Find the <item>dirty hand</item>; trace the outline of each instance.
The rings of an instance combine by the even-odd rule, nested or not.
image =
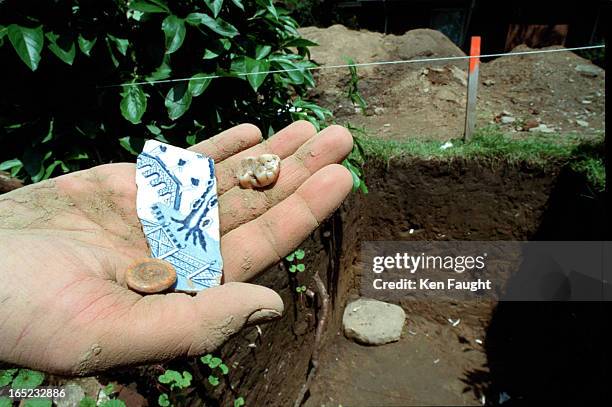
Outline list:
[[[237,126],[191,148],[215,158],[218,184],[222,255],[224,260],[224,284],[192,296],[180,293],[142,296],[125,288],[124,271],[132,260],[149,256],[147,244],[136,215],[135,165],[126,163],[104,165],[28,186],[0,196],[0,361],[52,372],[83,375],[117,366],[160,361],[183,355],[196,355],[211,351],[246,324],[260,323],[282,316],[283,302],[275,292],[265,287],[244,283],[278,261],[296,247],[329,215],[338,207],[350,190],[352,183],[350,173],[338,164],[352,149],[352,137],[343,127],[332,126],[318,133],[308,122],[296,122],[261,144],[260,130],[250,124]],[[274,187],[266,190],[240,189],[235,173],[242,158],[271,152],[282,158],[280,175]]]

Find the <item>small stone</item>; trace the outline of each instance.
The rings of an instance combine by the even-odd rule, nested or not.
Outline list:
[[[530,128],[529,131],[532,132],[551,133],[555,132],[554,131],[554,129],[550,128],[544,124],[540,124],[538,127]]]
[[[502,116],[512,116],[512,113],[506,110],[503,110],[501,113]]]
[[[538,118],[534,119],[526,120],[525,125],[530,127],[536,127],[540,125],[541,120]]]
[[[577,124],[582,127],[588,127],[589,125],[589,123],[583,120],[576,120],[576,124]]]
[[[495,85],[495,80],[491,79],[486,79],[488,80],[483,81],[483,85],[487,86],[491,86]]]
[[[399,306],[371,299],[361,298],[348,304],[344,310],[343,319],[343,323],[344,333],[348,339],[352,339],[359,343],[367,345],[380,345],[392,342],[399,341],[406,316],[403,309]]]
[[[176,282],[177,276],[174,267],[168,262],[162,259],[147,258],[138,260],[130,265],[127,269],[125,275],[126,282],[129,288],[135,291],[146,294],[150,294],[162,292],[168,289]]]
[[[54,398],[55,405],[58,407],[69,407],[78,406],[80,401],[86,396],[85,391],[78,384],[70,382],[66,382],[62,387],[64,391],[64,395],[61,397]]]
[[[376,115],[380,115],[384,113],[384,111],[385,111],[383,107],[375,107],[374,112]]]
[[[591,64],[580,64],[575,67],[575,70],[584,76],[589,77],[596,77],[601,73],[602,69],[595,65]]]
[[[517,120],[513,117],[509,116],[502,116],[501,118],[501,122],[504,124],[509,124],[514,122]]]
[[[383,127],[389,127],[392,125],[390,123],[387,123],[383,124]]]
[[[584,104],[590,104],[593,102],[589,100],[584,99],[586,100],[582,100],[581,103]]]
[[[453,76],[461,85],[466,86],[467,84],[467,72],[453,65],[450,69]]]

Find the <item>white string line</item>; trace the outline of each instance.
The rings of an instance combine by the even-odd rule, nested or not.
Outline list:
[[[314,70],[335,69],[353,67],[363,67],[402,64],[430,62],[458,60],[462,60],[476,58],[482,58],[506,56],[514,56],[562,52],[591,49],[605,48],[605,45],[588,46],[531,51],[524,51],[505,53],[484,54],[476,56],[467,56],[445,57],[405,60],[383,61],[361,63],[330,65],[325,65],[303,68],[284,69],[255,72],[235,73],[239,76],[259,75],[299,71],[302,72],[306,70],[310,71]],[[150,85],[162,83],[168,83],[214,79],[228,77],[224,75],[212,75],[208,76],[193,78],[180,78],[150,81],[146,81],[100,86],[103,88],[125,86],[146,85]]]

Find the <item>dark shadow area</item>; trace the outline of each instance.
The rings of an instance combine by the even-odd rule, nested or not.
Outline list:
[[[610,240],[610,231],[607,227],[608,219],[603,192],[597,191],[586,179],[585,175],[572,170],[569,166],[565,166],[557,178],[547,204],[547,208],[543,215],[541,223],[531,240],[555,241],[606,240]]]
[[[604,393],[607,388],[605,370],[608,363],[608,352],[606,346],[606,327],[610,323],[611,302],[570,302],[552,301],[548,302],[500,302],[494,310],[488,327],[484,346],[488,361],[486,369],[475,369],[468,372],[465,381],[476,393],[478,397],[485,397],[487,405],[600,405],[604,404]],[[553,188],[540,226],[531,240],[610,240],[603,192],[594,191],[583,175],[566,166],[561,171]],[[559,285],[560,290],[554,298],[559,299],[569,297],[565,286]],[[519,274],[529,272],[530,268],[523,268],[510,280],[530,278]]]
[[[604,338],[605,327],[608,321],[611,303],[545,302],[503,302],[496,307],[488,329],[485,343],[489,372],[475,370],[468,373],[466,382],[475,388],[479,396],[485,395],[488,405],[496,405],[505,400],[503,406],[544,404],[549,405],[602,405],[604,400],[606,356]]]

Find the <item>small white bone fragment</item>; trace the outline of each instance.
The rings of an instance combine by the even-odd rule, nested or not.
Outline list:
[[[275,182],[278,177],[281,159],[277,155],[271,154],[263,154],[258,157],[247,157],[241,161],[241,167],[237,176],[240,184],[242,188],[261,188],[269,185]]]

